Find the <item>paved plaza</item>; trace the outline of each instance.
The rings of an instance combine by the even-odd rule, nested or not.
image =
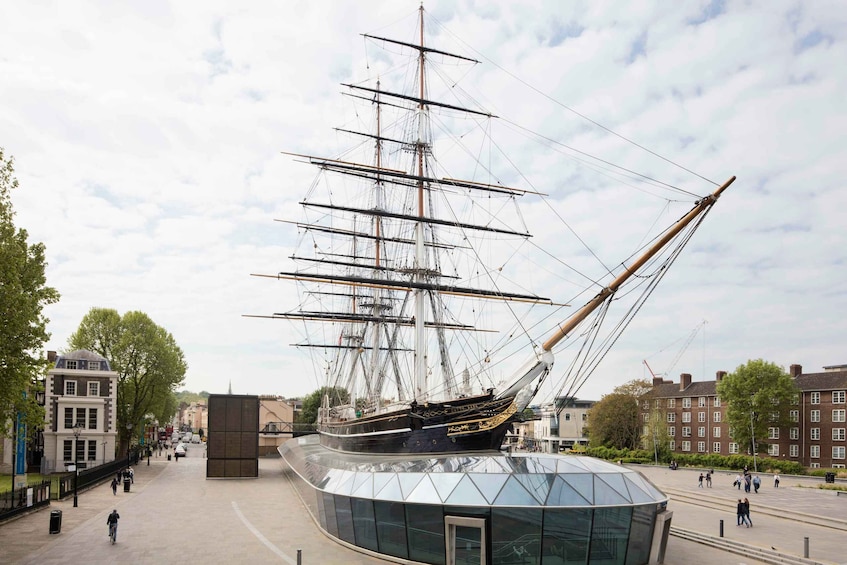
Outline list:
[[[206,480],[203,447],[191,446],[188,457],[175,462],[153,456],[149,467],[145,460],[135,467],[135,482],[130,493],[112,494],[108,482],[80,494],[78,508],[72,508],[72,498],[0,526],[0,562],[45,565],[73,562],[87,563],[156,563],[199,562],[237,564],[276,563],[296,564],[299,549],[302,565],[372,565],[389,563],[350,549],[321,534],[286,479],[284,465],[279,458],[261,458],[259,479],[231,480]],[[672,500],[673,526],[717,536],[719,520],[724,519],[726,538],[765,547],[774,546],[787,553],[802,555],[804,536],[810,537],[811,557],[824,563],[847,563],[844,547],[845,532],[791,521],[756,512],[760,506],[782,507],[847,518],[847,498],[796,486],[805,480],[785,478],[780,489],[773,489],[767,479],[759,495],[750,495],[754,528],[736,528],[734,502],[739,492],[731,487],[734,475],[718,473],[712,489],[702,495],[727,500],[727,511],[705,508]],[[697,564],[708,565],[758,564],[756,561],[671,536],[665,562],[669,565]],[[648,467],[640,470],[661,488],[684,489],[697,494],[697,472]],[[108,544],[106,517],[114,507],[121,514],[117,545]],[[62,510],[62,532],[54,535],[49,534],[49,510]]]

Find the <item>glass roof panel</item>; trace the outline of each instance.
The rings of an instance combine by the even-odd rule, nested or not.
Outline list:
[[[556,473],[584,473],[589,471],[588,467],[582,463],[582,458],[574,456],[566,456],[556,460]]]
[[[643,490],[634,482],[631,479],[628,475],[623,475],[624,481],[626,482],[630,495],[630,497],[634,503],[640,503],[657,502],[655,499]]]
[[[367,472],[357,472],[354,478],[353,485],[351,491],[352,496],[369,499],[373,497],[373,473]]]
[[[550,490],[549,496],[546,501],[546,506],[590,506],[590,501],[581,496],[572,486],[567,483],[560,477],[556,477]]]
[[[607,483],[600,479],[601,475],[594,475],[595,491],[594,505],[600,506],[627,505],[631,502],[619,493]]]
[[[435,487],[438,492],[440,500],[445,501],[449,498],[450,494],[464,475],[459,473],[432,473],[429,476]]]
[[[584,498],[592,505],[594,502],[594,492],[593,475],[589,473],[574,473],[576,474],[559,475],[564,481],[572,487]]]
[[[403,501],[404,499],[398,478],[396,474],[390,474],[390,480],[376,494],[376,498],[381,500],[396,501]]]
[[[519,482],[515,476],[511,476],[507,481],[495,500],[494,504],[505,506],[535,506],[541,503]]]
[[[398,473],[398,477],[404,497],[405,499],[410,494],[425,476],[423,473],[408,473]]]
[[[327,469],[327,476],[329,480],[326,482],[325,489],[330,492],[336,492],[337,487],[344,476],[344,471],[337,469]]]
[[[541,474],[537,474],[514,475],[542,505],[547,498],[555,475]]]
[[[618,493],[618,494],[629,502],[631,502],[631,497],[622,476],[623,475],[607,473],[608,474],[600,474],[595,477],[606,483]]]
[[[462,477],[460,481],[450,494],[449,498],[445,501],[447,504],[461,506],[486,506],[490,505],[490,501],[486,499],[478,489],[474,482],[466,475],[457,475]]]
[[[384,472],[374,472],[373,475],[373,485],[374,493],[378,493],[392,478],[396,478],[396,475],[394,473]]]
[[[597,473],[621,472],[622,468],[614,464],[598,459],[590,457],[579,457],[579,462],[585,466],[589,471]]]
[[[663,501],[669,498],[647,479],[638,473],[634,472],[626,473],[627,478],[638,486],[652,497],[656,501]]]
[[[487,474],[481,473],[472,473],[468,475],[473,481],[476,486],[489,503],[493,503],[504,484],[510,475],[503,473],[491,473]]]
[[[353,480],[355,477],[355,472],[349,471],[344,471],[342,476],[334,491],[336,494],[349,495],[352,490]]]
[[[429,504],[440,504],[443,502],[439,496],[437,490],[428,476],[425,476],[418,484],[410,494],[405,497],[406,501],[411,502]]]

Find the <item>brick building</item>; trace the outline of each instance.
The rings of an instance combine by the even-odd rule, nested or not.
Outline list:
[[[789,411],[791,423],[787,428],[770,427],[767,438],[756,439],[758,443],[767,444],[768,457],[799,462],[806,467],[844,468],[847,463],[845,456],[847,420],[845,415],[847,386],[847,365],[825,366],[823,372],[804,374],[800,365],[791,365],[789,373],[800,390]],[[654,377],[650,399],[642,399],[642,422],[646,425],[652,413],[657,410],[667,427],[667,445],[672,453],[717,453],[723,455],[747,453],[746,447],[733,442],[726,420],[726,406],[716,394],[717,384],[727,373],[719,370],[714,381],[693,382],[690,374],[683,373],[678,383]]]

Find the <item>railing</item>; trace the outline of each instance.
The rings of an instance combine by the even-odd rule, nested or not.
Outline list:
[[[291,434],[295,437],[316,433],[316,425],[313,423],[287,422],[268,422],[258,433],[268,435],[287,434]]]
[[[117,460],[101,465],[79,471],[77,487],[77,491],[83,490],[99,484],[105,480],[115,476],[117,472],[127,467],[127,458],[122,458]],[[58,488],[56,493],[54,493],[54,498],[61,500],[68,496],[72,495],[74,491],[74,473],[69,473],[61,476],[58,480]],[[137,463],[138,459],[133,456],[132,461]]]
[[[0,523],[15,516],[29,511],[34,508],[49,505],[50,501],[50,481],[44,481],[40,483],[31,485],[0,494]]]

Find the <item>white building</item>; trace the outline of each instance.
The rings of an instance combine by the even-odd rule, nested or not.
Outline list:
[[[103,357],[87,350],[79,350],[57,357],[55,368],[49,370],[45,384],[45,414],[44,453],[41,469],[42,474],[64,470],[77,459],[80,469],[99,465],[115,460],[117,432],[116,427],[116,411],[118,374],[110,369],[109,362]],[[79,437],[75,439],[74,428],[79,425]]]

